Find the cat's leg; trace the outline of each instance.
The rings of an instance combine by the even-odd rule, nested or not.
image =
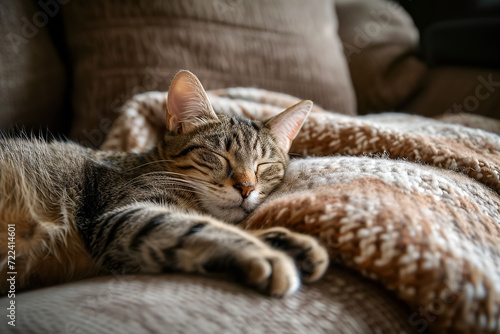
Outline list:
[[[236,227],[218,221],[210,217],[171,211],[167,208],[148,204],[136,204],[105,215],[98,222],[94,231],[86,236],[94,259],[100,267],[114,273],[158,273],[172,271],[199,273],[224,273],[233,274],[244,283],[274,296],[290,295],[300,287],[300,276],[292,258],[283,252],[274,249],[256,237]]]
[[[293,258],[301,274],[302,281],[307,282],[313,282],[320,278],[325,272],[329,263],[329,257],[327,252],[319,243],[316,239],[308,235],[293,232],[283,227],[274,227],[269,229],[257,230],[252,230],[246,231],[257,237],[273,248],[283,251]]]

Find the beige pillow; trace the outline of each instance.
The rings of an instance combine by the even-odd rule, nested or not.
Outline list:
[[[386,111],[396,109],[416,92],[422,82],[426,70],[425,66],[416,56],[419,40],[419,34],[411,18],[400,5],[392,1],[380,0],[337,0],[336,5],[339,21],[339,34],[344,46],[344,52],[347,58],[357,98],[359,114],[377,111]]]
[[[110,121],[117,117],[118,107],[134,94],[154,90],[167,90],[170,81],[179,69],[188,69],[195,73],[208,90],[233,86],[251,86],[286,93],[313,100],[317,104],[340,113],[355,114],[355,98],[347,66],[337,34],[337,19],[331,0],[304,1],[300,0],[255,1],[231,0],[178,0],[153,2],[144,0],[117,4],[102,0],[69,2],[63,9],[69,47],[74,61],[74,82],[73,103],[76,114],[72,136],[81,143],[99,147],[109,129]]]
[[[2,8],[0,12],[0,83],[0,130],[7,130],[16,125],[23,128],[32,129],[44,129],[59,130],[60,126],[63,98],[65,87],[65,70],[45,27],[50,18],[46,13],[39,11],[33,1],[24,0],[2,2]]]

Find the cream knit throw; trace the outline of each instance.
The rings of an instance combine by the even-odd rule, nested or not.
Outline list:
[[[493,132],[500,133],[500,122],[466,115],[442,116],[446,122],[402,114],[389,114],[355,117],[326,112],[316,107],[293,144],[292,152],[295,157],[287,171],[284,183],[243,224],[243,228],[258,228],[278,225],[317,236],[328,247],[333,260],[350,267],[379,282],[415,309],[408,321],[419,333],[428,326],[438,332],[500,333],[500,179],[500,137]],[[152,92],[136,96],[126,104],[102,148],[138,152],[146,150],[154,145],[163,131],[166,93]],[[291,96],[248,88],[235,88],[208,92],[216,112],[264,120],[299,100]],[[473,124],[492,132],[466,127],[453,123]]]

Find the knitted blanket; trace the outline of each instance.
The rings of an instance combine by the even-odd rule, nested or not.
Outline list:
[[[293,158],[282,185],[241,224],[243,228],[282,226],[318,237],[328,249],[333,262],[353,268],[392,291],[415,311],[407,321],[420,333],[428,327],[438,332],[500,333],[500,135],[500,122],[466,114],[444,115],[438,120],[393,113],[353,117],[325,111],[316,106],[294,142],[291,151]],[[153,146],[164,131],[166,93],[152,92],[136,96],[125,104],[102,149],[142,152]],[[292,96],[249,88],[234,88],[208,92],[215,112],[258,119],[266,119],[299,101]]]

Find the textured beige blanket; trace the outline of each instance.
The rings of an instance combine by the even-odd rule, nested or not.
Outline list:
[[[428,326],[439,332],[500,332],[500,148],[500,122],[469,115],[444,115],[440,121],[396,113],[359,117],[353,117],[327,112],[316,106],[291,148],[295,157],[288,170],[283,185],[243,223],[245,229],[279,225],[317,236],[328,247],[333,260],[379,282],[411,306],[415,312],[407,321],[418,331]],[[125,105],[103,148],[138,152],[146,150],[153,145],[164,130],[165,93],[152,92],[136,96]],[[265,119],[298,101],[295,97],[249,88],[235,88],[209,92],[209,96],[216,112]],[[477,127],[467,127],[456,123]]]

